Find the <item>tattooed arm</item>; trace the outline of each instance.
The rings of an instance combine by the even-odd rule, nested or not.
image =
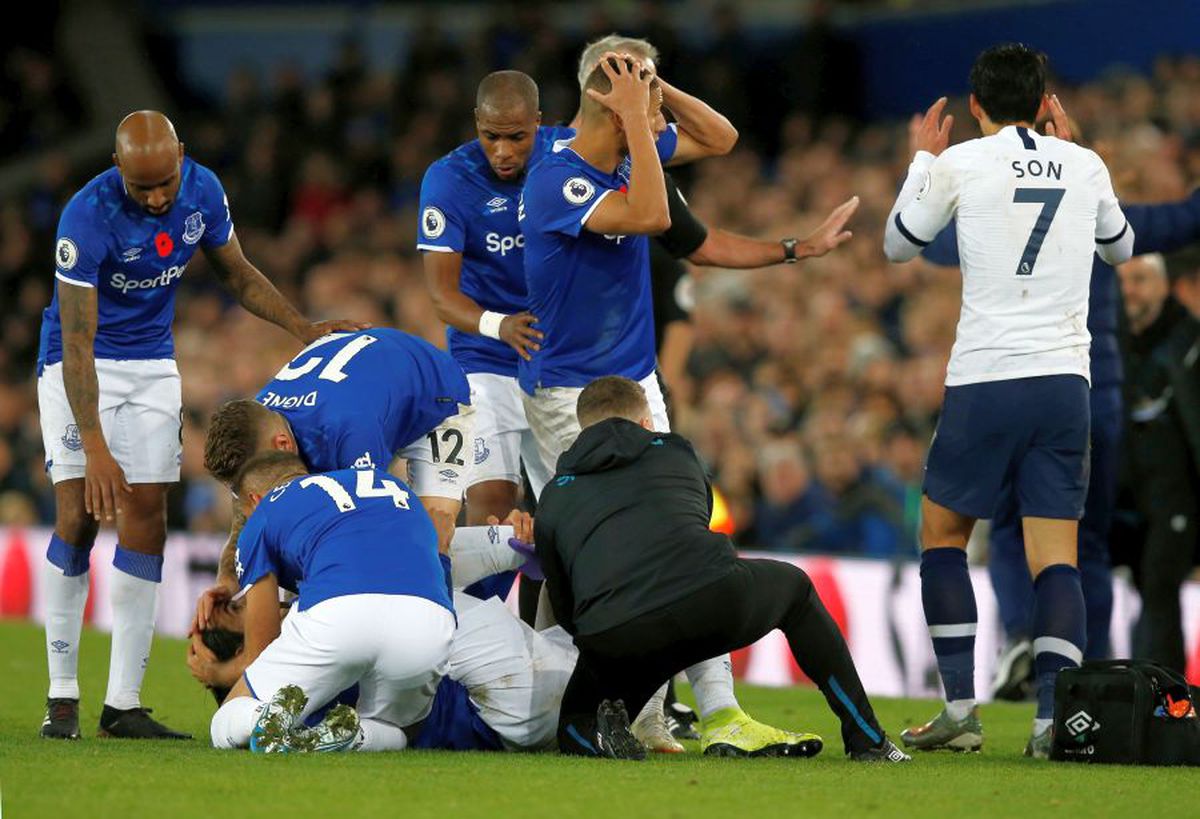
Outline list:
[[[368,328],[367,324],[342,320],[309,322],[245,256],[236,233],[231,233],[228,241],[219,247],[205,248],[205,255],[223,286],[234,295],[242,306],[255,315],[280,327],[306,344],[332,332],[350,332]]]
[[[239,586],[236,569],[236,556],[238,539],[246,523],[246,517],[235,497],[233,504],[233,511],[229,537],[222,549],[219,559],[216,584],[205,591],[198,600],[196,612],[190,632],[194,632],[208,628],[212,623],[213,612],[217,607],[225,604],[237,593]]]
[[[63,340],[63,376],[65,391],[81,438],[86,459],[84,500],[86,511],[97,519],[111,520],[115,518],[122,494],[132,492],[121,467],[113,457],[104,438],[99,418],[99,390],[94,357],[94,342],[97,328],[98,296],[96,288],[61,280],[57,285]]]

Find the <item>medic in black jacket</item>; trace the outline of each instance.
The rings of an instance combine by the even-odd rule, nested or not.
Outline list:
[[[650,410],[640,386],[631,380],[608,375],[586,386],[576,408],[583,431],[572,447],[559,458],[556,476],[541,494],[534,538],[555,617],[574,638],[581,656],[565,692],[559,718],[559,747],[564,753],[639,759],[644,753],[628,731],[627,713],[637,713],[663,681],[694,663],[749,645],[776,628],[782,629],[801,669],[818,685],[841,724],[846,754],[857,761],[904,761],[910,759],[890,742],[875,718],[845,642],[805,573],[794,565],[778,561],[740,559],[727,537],[708,530],[712,495],[703,467],[690,444],[679,435],[651,432]]]

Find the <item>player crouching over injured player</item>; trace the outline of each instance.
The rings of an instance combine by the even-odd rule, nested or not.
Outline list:
[[[310,475],[296,454],[271,452],[252,457],[234,480],[233,490],[248,520],[238,540],[236,571],[245,603],[245,670],[212,720],[212,734],[235,746],[248,743],[251,750],[267,752],[330,750],[401,750],[409,744],[405,729],[419,724],[430,712],[435,690],[447,667],[455,619],[433,523],[423,507],[402,483],[376,469],[346,470]],[[334,707],[316,727],[305,727],[302,720],[357,682],[357,712],[345,704]],[[299,592],[296,611],[280,627],[279,588]]]
[[[663,681],[694,663],[751,644],[774,629],[781,628],[801,669],[817,684],[841,722],[845,751],[854,761],[909,761],[888,739],[876,719],[844,641],[805,572],[780,561],[739,559],[728,537],[708,530],[713,496],[702,466],[690,444],[679,435],[653,432],[650,408],[642,388],[631,379],[609,375],[593,381],[580,393],[576,410],[583,432],[558,461],[557,474],[541,495],[535,525],[535,543],[558,624],[573,635],[581,655],[564,694],[559,720],[559,746],[563,753],[642,760],[646,752],[629,730],[627,713],[637,713]],[[706,723],[723,718],[721,712],[700,713]],[[820,750],[819,739],[809,747],[810,755]]]

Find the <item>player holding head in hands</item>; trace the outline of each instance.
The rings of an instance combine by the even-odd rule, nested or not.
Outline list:
[[[609,53],[595,69],[586,87],[576,138],[557,142],[551,153],[530,171],[522,197],[521,224],[526,243],[525,264],[529,303],[545,336],[540,350],[518,366],[528,418],[545,465],[551,472],[557,459],[580,431],[574,410],[579,393],[593,378],[614,372],[645,383],[657,423],[666,428],[665,406],[654,375],[655,351],[649,281],[648,236],[663,232],[670,224],[663,173],[655,145],[655,132],[663,130],[661,90],[652,73],[633,59]]]
[[[153,635],[157,587],[161,580],[168,487],[179,479],[181,451],[181,391],[172,338],[175,290],[197,249],[201,249],[218,278],[243,307],[307,343],[336,329],[358,329],[363,325],[339,321],[309,323],[242,254],[222,185],[212,171],[188,159],[171,123],[160,111],[137,111],[124,118],[116,130],[114,167],[94,178],[70,200],[60,217],[55,252],[56,290],[43,318],[38,360],[38,397],[47,468],[55,487],[56,523],[47,554],[45,597],[47,650],[50,684],[42,737],[78,739],[78,649],[87,594],[90,551],[101,521],[115,522],[118,538],[111,581],[113,632],[108,687],[100,720],[100,735],[131,738],[185,738],[152,719],[141,706],[140,691]]]
[[[982,730],[975,705],[973,652],[977,613],[964,550],[977,518],[990,518],[1003,491],[1014,492],[1020,507],[1028,562],[1035,581],[1034,648],[1039,691],[1037,713],[1026,754],[1043,758],[1049,753],[1054,681],[1059,669],[1079,664],[1085,640],[1085,611],[1076,559],[1077,530],[1088,485],[1090,338],[1086,325],[1093,252],[1114,264],[1129,258],[1134,237],[1118,204],[1106,166],[1095,153],[1068,142],[1069,126],[1057,99],[1046,98],[1044,57],[1025,46],[1007,43],[982,52],[972,70],[970,108],[984,136],[947,149],[951,118],[941,119],[944,97],[929,108],[917,135],[917,151],[885,230],[885,252],[893,262],[911,260],[952,218],[956,219],[963,278],[963,308],[948,368],[944,406],[928,459],[922,507],[922,597],[946,695],[947,707],[931,722],[901,734],[909,747],[975,750],[982,746]],[[1034,123],[1049,111],[1054,118],[1045,136],[1037,134]]]

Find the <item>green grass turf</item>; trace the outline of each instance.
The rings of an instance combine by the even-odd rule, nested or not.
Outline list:
[[[1197,816],[1197,772],[1184,769],[1126,768],[1039,763],[1021,758],[1031,715],[1029,706],[989,705],[983,711],[988,746],[981,755],[925,754],[908,765],[855,765],[842,758],[838,727],[818,693],[810,690],[739,689],[743,705],[760,719],[780,726],[812,729],[827,738],[826,750],[814,760],[723,760],[690,754],[654,758],[642,764],[538,755],[431,752],[264,757],[241,752],[219,752],[207,747],[212,698],[192,681],[184,664],[185,642],[157,640],[142,698],[167,725],[194,733],[197,741],[178,743],[100,740],[94,734],[106,682],[108,637],[98,633],[85,634],[81,663],[83,740],[71,743],[38,739],[46,681],[42,630],[24,623],[0,622],[0,815],[7,819],[22,817],[158,817],[162,819],[221,816],[344,819],[379,816],[483,817],[623,817],[792,816],[1004,817]],[[933,715],[937,705],[926,701],[878,700],[874,706],[890,733]]]

